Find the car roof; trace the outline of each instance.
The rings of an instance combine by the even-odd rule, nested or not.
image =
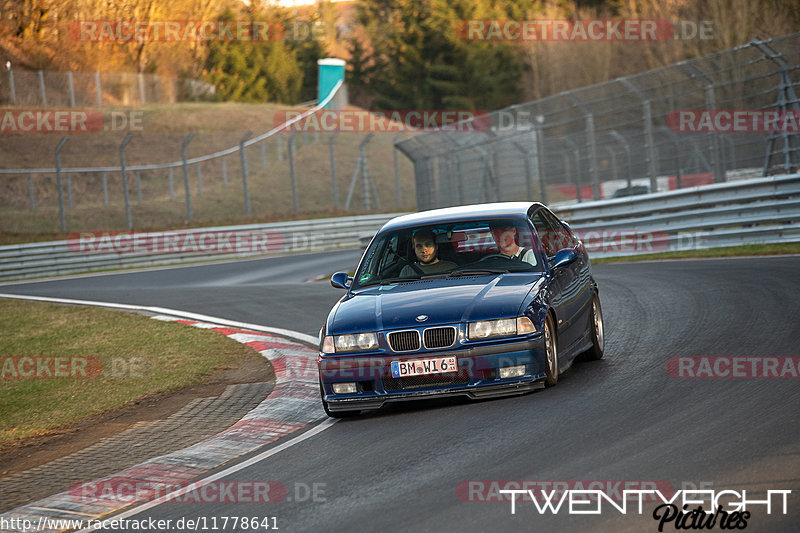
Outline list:
[[[545,206],[537,202],[501,202],[451,207],[413,213],[397,217],[387,222],[379,231],[395,230],[429,224],[435,224],[497,218],[527,218],[530,212]]]

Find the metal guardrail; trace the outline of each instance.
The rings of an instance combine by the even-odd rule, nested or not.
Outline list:
[[[583,239],[593,257],[609,257],[657,251],[670,251],[761,243],[800,242],[800,174],[718,184],[598,202],[585,203],[554,208],[557,214],[568,221]],[[83,234],[72,240],[4,246],[0,247],[0,280],[22,279],[120,268],[165,265],[221,259],[255,257],[279,253],[292,253],[363,247],[368,240],[384,223],[401,213],[349,217],[147,233]],[[141,251],[120,249],[113,238],[134,235],[144,244]],[[237,238],[244,238],[248,246],[253,235],[263,236],[261,249],[232,250]],[[177,236],[185,246],[189,235],[194,246],[165,252],[163,244],[167,236]],[[212,246],[219,245],[221,234],[230,245],[230,252],[222,249],[204,250],[203,236],[211,236]],[[647,246],[643,249],[631,249],[632,240],[640,239]],[[163,243],[154,249],[146,243]],[[103,246],[117,249],[99,251]]]
[[[0,281],[80,273],[112,269],[153,266],[237,258],[252,258],[273,254],[309,252],[359,247],[361,235],[375,232],[386,222],[400,213],[235,226],[190,229],[177,231],[131,233],[76,234],[76,238],[60,241],[0,246]],[[174,245],[170,251],[169,241],[171,237]]]
[[[576,204],[554,208],[558,216],[570,222],[571,226],[583,239],[593,257],[612,257],[652,252],[686,250],[750,244],[766,244],[800,241],[800,174],[790,175],[711,185],[660,193],[596,202]],[[645,249],[637,249],[636,240],[646,245]]]

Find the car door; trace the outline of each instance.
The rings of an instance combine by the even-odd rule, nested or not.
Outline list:
[[[557,319],[556,326],[559,350],[567,347],[571,344],[572,340],[568,326],[570,322],[569,318],[571,313],[568,298],[573,273],[569,268],[563,268],[553,269],[549,262],[555,257],[558,249],[553,229],[543,214],[543,209],[534,212],[530,217],[539,238],[544,254],[547,255],[550,280],[549,284],[550,302],[554,309]]]
[[[571,248],[576,252],[577,260],[566,267],[564,294],[569,323],[567,326],[570,330],[567,335],[571,343],[580,340],[586,331],[588,316],[592,299],[591,271],[587,255],[581,243],[568,228],[550,211],[543,209],[542,216],[554,233],[554,240],[558,248]]]

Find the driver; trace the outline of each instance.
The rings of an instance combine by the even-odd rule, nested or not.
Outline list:
[[[420,270],[424,274],[431,274],[444,272],[458,267],[455,263],[445,260],[440,260],[438,256],[438,247],[434,233],[431,230],[423,229],[414,232],[412,239],[415,255],[418,261],[413,265],[408,265],[404,266],[399,275],[401,278],[418,276]]]
[[[491,223],[490,228],[493,238],[498,248],[500,254],[506,256],[511,259],[523,261],[535,266],[536,264],[536,257],[532,249],[520,247],[517,241],[517,229],[510,221],[502,221],[495,223]]]

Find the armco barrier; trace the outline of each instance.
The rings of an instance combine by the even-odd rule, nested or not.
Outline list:
[[[631,254],[621,251],[621,241],[631,236],[619,232],[653,232],[653,251],[672,251],[752,244],[768,244],[800,241],[800,174],[788,175],[709,185],[660,193],[563,206],[554,209],[558,216],[570,222],[571,227],[584,235],[588,232],[604,232],[613,236],[603,238],[603,249],[590,252],[593,257],[608,257]]]
[[[201,244],[192,251],[183,250],[166,253],[161,250],[131,250],[111,252],[107,250],[100,253],[82,249],[79,235],[73,240],[0,246],[0,281],[69,274],[120,268],[152,266],[211,260],[250,257],[279,253],[294,253],[359,247],[360,237],[366,233],[374,233],[387,221],[399,214],[380,214],[347,217],[236,226],[205,228],[167,232],[140,233],[135,235],[143,241],[154,238],[163,239],[164,235],[199,236],[214,234],[230,234],[231,251],[227,252],[219,250],[206,250]],[[236,250],[236,235],[266,234],[266,246],[259,249]]]
[[[593,257],[607,257],[630,254],[624,249],[625,231],[652,232],[653,251],[668,251],[763,243],[800,242],[800,174],[710,185],[661,193],[557,207],[554,211],[580,233],[605,232],[602,249],[590,251]],[[165,253],[158,252],[80,252],[80,245],[63,241],[4,246],[0,247],[0,280],[11,280],[131,267],[151,266],[219,259],[250,257],[274,253],[291,253],[363,247],[369,236],[398,213],[252,225],[194,229],[177,232],[161,232],[138,234],[144,238],[172,233],[199,235],[218,233],[244,234],[261,232],[279,239],[267,242],[267,251],[250,250],[227,253],[203,250]]]

